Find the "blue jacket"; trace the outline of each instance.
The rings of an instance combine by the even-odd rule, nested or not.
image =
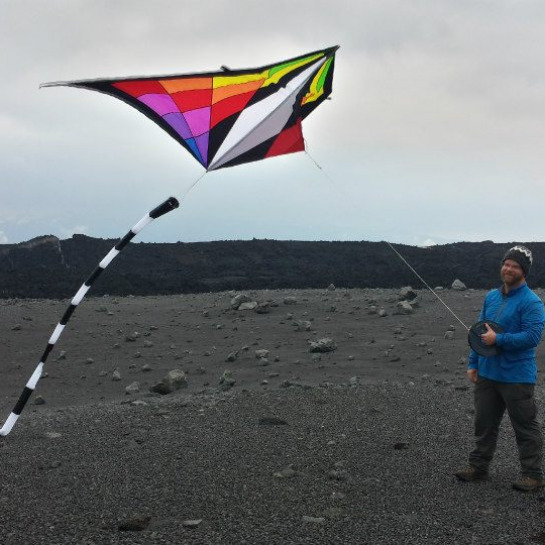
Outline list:
[[[503,329],[505,333],[497,334],[496,345],[501,349],[496,356],[484,357],[471,350],[468,365],[468,369],[478,369],[479,376],[500,382],[517,383],[535,383],[537,379],[537,366],[535,354],[535,347],[539,344],[545,323],[544,303],[525,283],[505,295],[501,289],[496,289],[489,292],[485,298],[479,320],[488,320],[497,322]]]

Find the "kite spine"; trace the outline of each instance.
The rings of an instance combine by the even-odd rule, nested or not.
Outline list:
[[[177,199],[171,197],[148,213],[126,233],[103,259],[76,293],[50,338],[44,351],[39,363],[25,386],[16,404],[11,413],[0,430],[0,436],[5,436],[9,434],[19,417],[42,375],[44,366],[47,359],[75,310],[95,281],[113,260],[128,244],[137,234],[154,220],[178,207],[179,203]]]

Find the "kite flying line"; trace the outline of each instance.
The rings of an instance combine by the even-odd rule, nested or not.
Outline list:
[[[456,319],[468,332],[472,331],[443,300],[429,285],[422,277],[408,262],[393,246],[390,242],[386,241],[386,243],[392,250],[402,261],[416,276],[424,285],[441,303]],[[312,157],[308,151],[307,146],[305,146],[305,153],[315,165],[332,184],[340,193],[344,193],[340,189],[317,161]]]
[[[128,244],[138,233],[154,220],[179,207],[179,201],[173,197],[171,197],[149,212],[126,233],[103,259],[76,293],[50,338],[39,363],[23,390],[13,410],[0,430],[0,436],[5,436],[9,434],[19,417],[42,375],[44,365],[50,352],[51,352],[73,313],[95,281],[111,262]]]
[[[470,329],[456,314],[441,298],[429,285],[418,273],[408,262],[393,246],[390,242],[386,241],[386,243],[394,252],[409,268],[425,286],[445,307],[462,325],[469,333]]]

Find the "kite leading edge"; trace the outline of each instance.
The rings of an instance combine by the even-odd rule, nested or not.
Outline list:
[[[161,127],[192,154],[207,171],[233,166],[266,158],[305,150],[301,122],[331,94],[335,55],[339,45],[258,68],[166,76],[87,80],[43,84],[42,87],[63,85],[100,91],[122,100],[140,111]]]

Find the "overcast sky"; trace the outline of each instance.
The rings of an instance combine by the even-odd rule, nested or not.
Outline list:
[[[303,126],[309,151],[208,173],[184,199],[179,209],[149,226],[138,240],[168,242],[263,238],[310,240],[386,240],[418,245],[466,240],[523,241],[545,240],[545,32],[545,3],[541,0],[335,0],[204,0],[196,1],[46,0],[0,0],[0,182],[0,243],[16,243],[49,233],[65,239],[79,232],[95,237],[119,238],[149,210],[171,195],[181,198],[204,171],[191,155],[145,116],[112,97],[85,90],[60,87],[39,89],[40,83],[81,79],[167,74],[260,66],[337,44],[341,46],[337,56],[332,97],[309,116]]]

